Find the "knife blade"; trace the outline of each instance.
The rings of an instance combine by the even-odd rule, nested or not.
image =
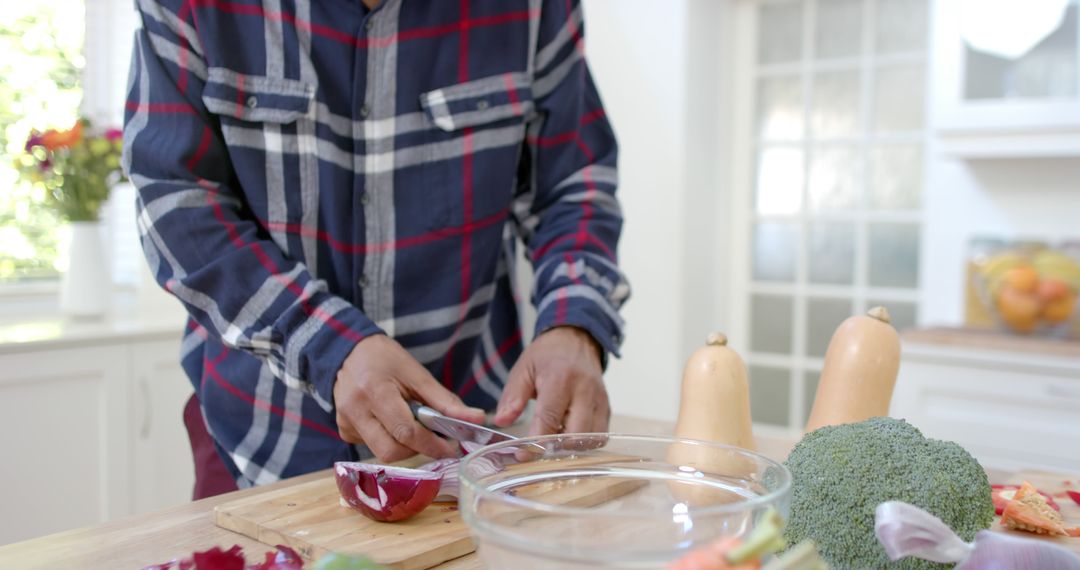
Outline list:
[[[446,416],[435,410],[414,401],[409,404],[414,416],[422,425],[435,432],[459,441],[467,441],[485,445],[517,439],[513,436],[485,426]]]

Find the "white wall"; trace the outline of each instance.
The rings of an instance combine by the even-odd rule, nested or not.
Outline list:
[[[1008,239],[1044,240],[1053,243],[1066,239],[1080,240],[1080,160],[1073,158],[964,161],[938,155],[930,161],[927,184],[924,238],[922,245],[921,292],[922,312],[919,323],[926,325],[960,325],[963,320],[964,304],[963,299],[967,246],[972,236],[998,236]]]
[[[719,198],[716,181],[722,174],[716,124],[719,110],[716,42],[724,3],[713,0],[673,0],[662,5],[642,0],[585,0],[586,54],[620,143],[620,194],[626,221],[620,248],[620,260],[634,291],[623,312],[628,325],[622,360],[613,361],[606,379],[615,412],[673,420],[677,411],[681,373],[685,358],[716,324],[717,314],[726,304],[715,284],[716,252],[724,250],[718,241],[723,221],[715,218]]]

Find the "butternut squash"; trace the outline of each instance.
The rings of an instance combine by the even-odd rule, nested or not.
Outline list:
[[[727,346],[727,337],[722,333],[712,333],[707,337],[705,346],[698,349],[692,354],[685,365],[682,382],[680,408],[675,435],[679,437],[703,440],[754,450],[755,446],[752,431],[748,381],[744,362],[736,352]]]
[[[727,346],[727,337],[721,333],[713,333],[708,336],[705,345],[694,352],[685,365],[682,382],[680,408],[675,433],[677,437],[718,443],[750,450],[755,450],[752,426],[748,383],[745,364],[737,353]],[[676,443],[671,446],[668,455],[669,462],[676,465],[694,468],[708,474],[737,477],[747,474],[752,467],[743,456],[726,451],[696,445]],[[723,503],[741,500],[736,494],[719,489],[712,489],[700,484],[671,482],[670,489],[676,498],[693,506]]]
[[[836,330],[830,341],[811,413],[805,428],[807,433],[825,426],[859,422],[874,417],[887,416],[899,367],[900,340],[885,307],[874,307],[865,315],[856,315],[845,320]]]

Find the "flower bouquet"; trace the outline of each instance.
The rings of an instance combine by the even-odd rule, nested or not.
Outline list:
[[[43,132],[33,131],[27,141],[25,147],[30,159],[23,161],[22,173],[32,182],[42,184],[45,188],[48,199],[63,218],[71,222],[90,222],[98,220],[100,207],[107,199],[112,186],[124,180],[120,167],[120,157],[122,149],[121,132],[117,129],[94,130],[88,120],[82,118],[69,130],[47,130]]]

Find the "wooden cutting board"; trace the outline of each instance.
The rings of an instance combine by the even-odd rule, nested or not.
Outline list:
[[[327,471],[327,476],[318,480],[256,494],[219,505],[214,509],[215,525],[239,533],[269,545],[285,544],[295,549],[309,561],[318,559],[329,552],[364,555],[381,564],[400,570],[424,570],[464,556],[476,550],[467,528],[453,503],[435,503],[418,515],[405,521],[386,523],[372,521],[353,509],[340,505],[338,489],[331,471]],[[610,481],[582,479],[542,488],[545,502],[583,507],[598,505],[633,492],[645,483],[637,480]],[[611,458],[607,457],[575,462],[581,465]],[[508,468],[528,470],[529,463]],[[460,560],[468,564],[462,568],[472,567],[472,561]]]

